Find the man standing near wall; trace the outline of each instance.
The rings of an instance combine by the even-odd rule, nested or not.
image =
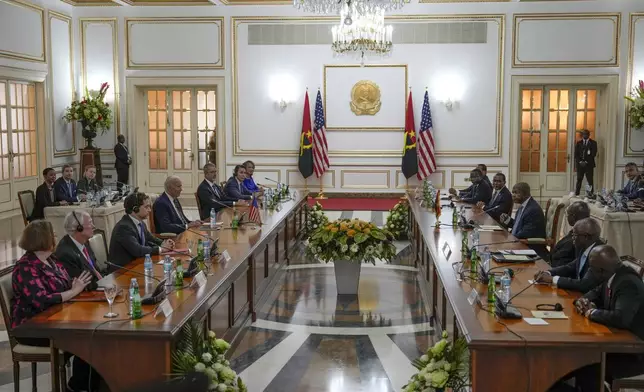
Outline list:
[[[129,168],[132,162],[132,159],[128,149],[125,145],[125,138],[122,134],[117,136],[118,143],[114,146],[115,162],[115,168],[117,172],[117,189],[121,192],[123,185],[129,183]]]
[[[588,183],[593,190],[593,179],[595,164],[595,158],[597,154],[597,142],[591,139],[590,138],[590,132],[586,130],[581,131],[582,139],[576,143],[574,152],[575,156],[575,162],[577,173],[577,178],[575,194],[579,196],[584,175],[585,175]]]

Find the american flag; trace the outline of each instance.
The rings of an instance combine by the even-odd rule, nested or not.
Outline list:
[[[249,218],[250,222],[260,225],[262,224],[260,211],[258,206],[258,202],[256,198],[253,198],[253,200],[250,206],[249,211]]]
[[[433,127],[429,102],[428,92],[426,90],[424,99],[420,129],[418,139],[418,164],[419,168],[418,175],[418,179],[422,180],[426,178],[431,174],[436,171],[436,165],[434,149],[434,140],[432,135]]]
[[[320,91],[318,91],[316,100],[315,115],[313,138],[313,152],[314,170],[317,177],[321,177],[329,167],[328,148],[325,132],[326,132],[325,127],[324,112],[322,104],[322,100]]]

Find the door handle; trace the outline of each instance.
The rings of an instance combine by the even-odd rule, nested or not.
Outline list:
[[[571,162],[570,161],[570,154],[567,154],[567,163]]]

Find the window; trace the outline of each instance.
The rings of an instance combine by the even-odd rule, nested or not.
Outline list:
[[[206,163],[217,163],[216,157],[217,149],[217,138],[216,131],[217,127],[216,104],[216,96],[215,91],[211,90],[208,91],[200,90],[197,93],[198,129],[198,162],[199,168],[203,168]]]
[[[548,132],[547,155],[547,172],[566,172],[567,170],[569,113],[569,90],[565,89],[554,89],[549,91],[549,111]]]
[[[591,139],[595,139],[596,123],[597,90],[591,89],[585,89],[581,90],[577,90],[576,105],[576,131],[589,130]],[[576,141],[581,140],[581,135],[578,131],[576,134]]]
[[[542,89],[522,89],[521,135],[520,156],[520,172],[540,172],[541,134],[542,95]]]
[[[163,170],[167,169],[167,115],[166,90],[160,90],[158,91],[148,91],[148,122],[149,144],[149,169],[159,169]]]

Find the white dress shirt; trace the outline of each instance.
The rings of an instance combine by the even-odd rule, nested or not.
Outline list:
[[[596,244],[594,243],[593,243],[584,251],[580,257],[580,262],[578,272],[577,270],[578,275],[580,275],[581,271],[582,271],[585,264],[588,263],[588,258],[589,254]],[[554,286],[557,286],[557,284],[560,278],[559,276],[554,276],[552,282]],[[583,276],[579,276],[579,277],[579,279],[583,279]]]

